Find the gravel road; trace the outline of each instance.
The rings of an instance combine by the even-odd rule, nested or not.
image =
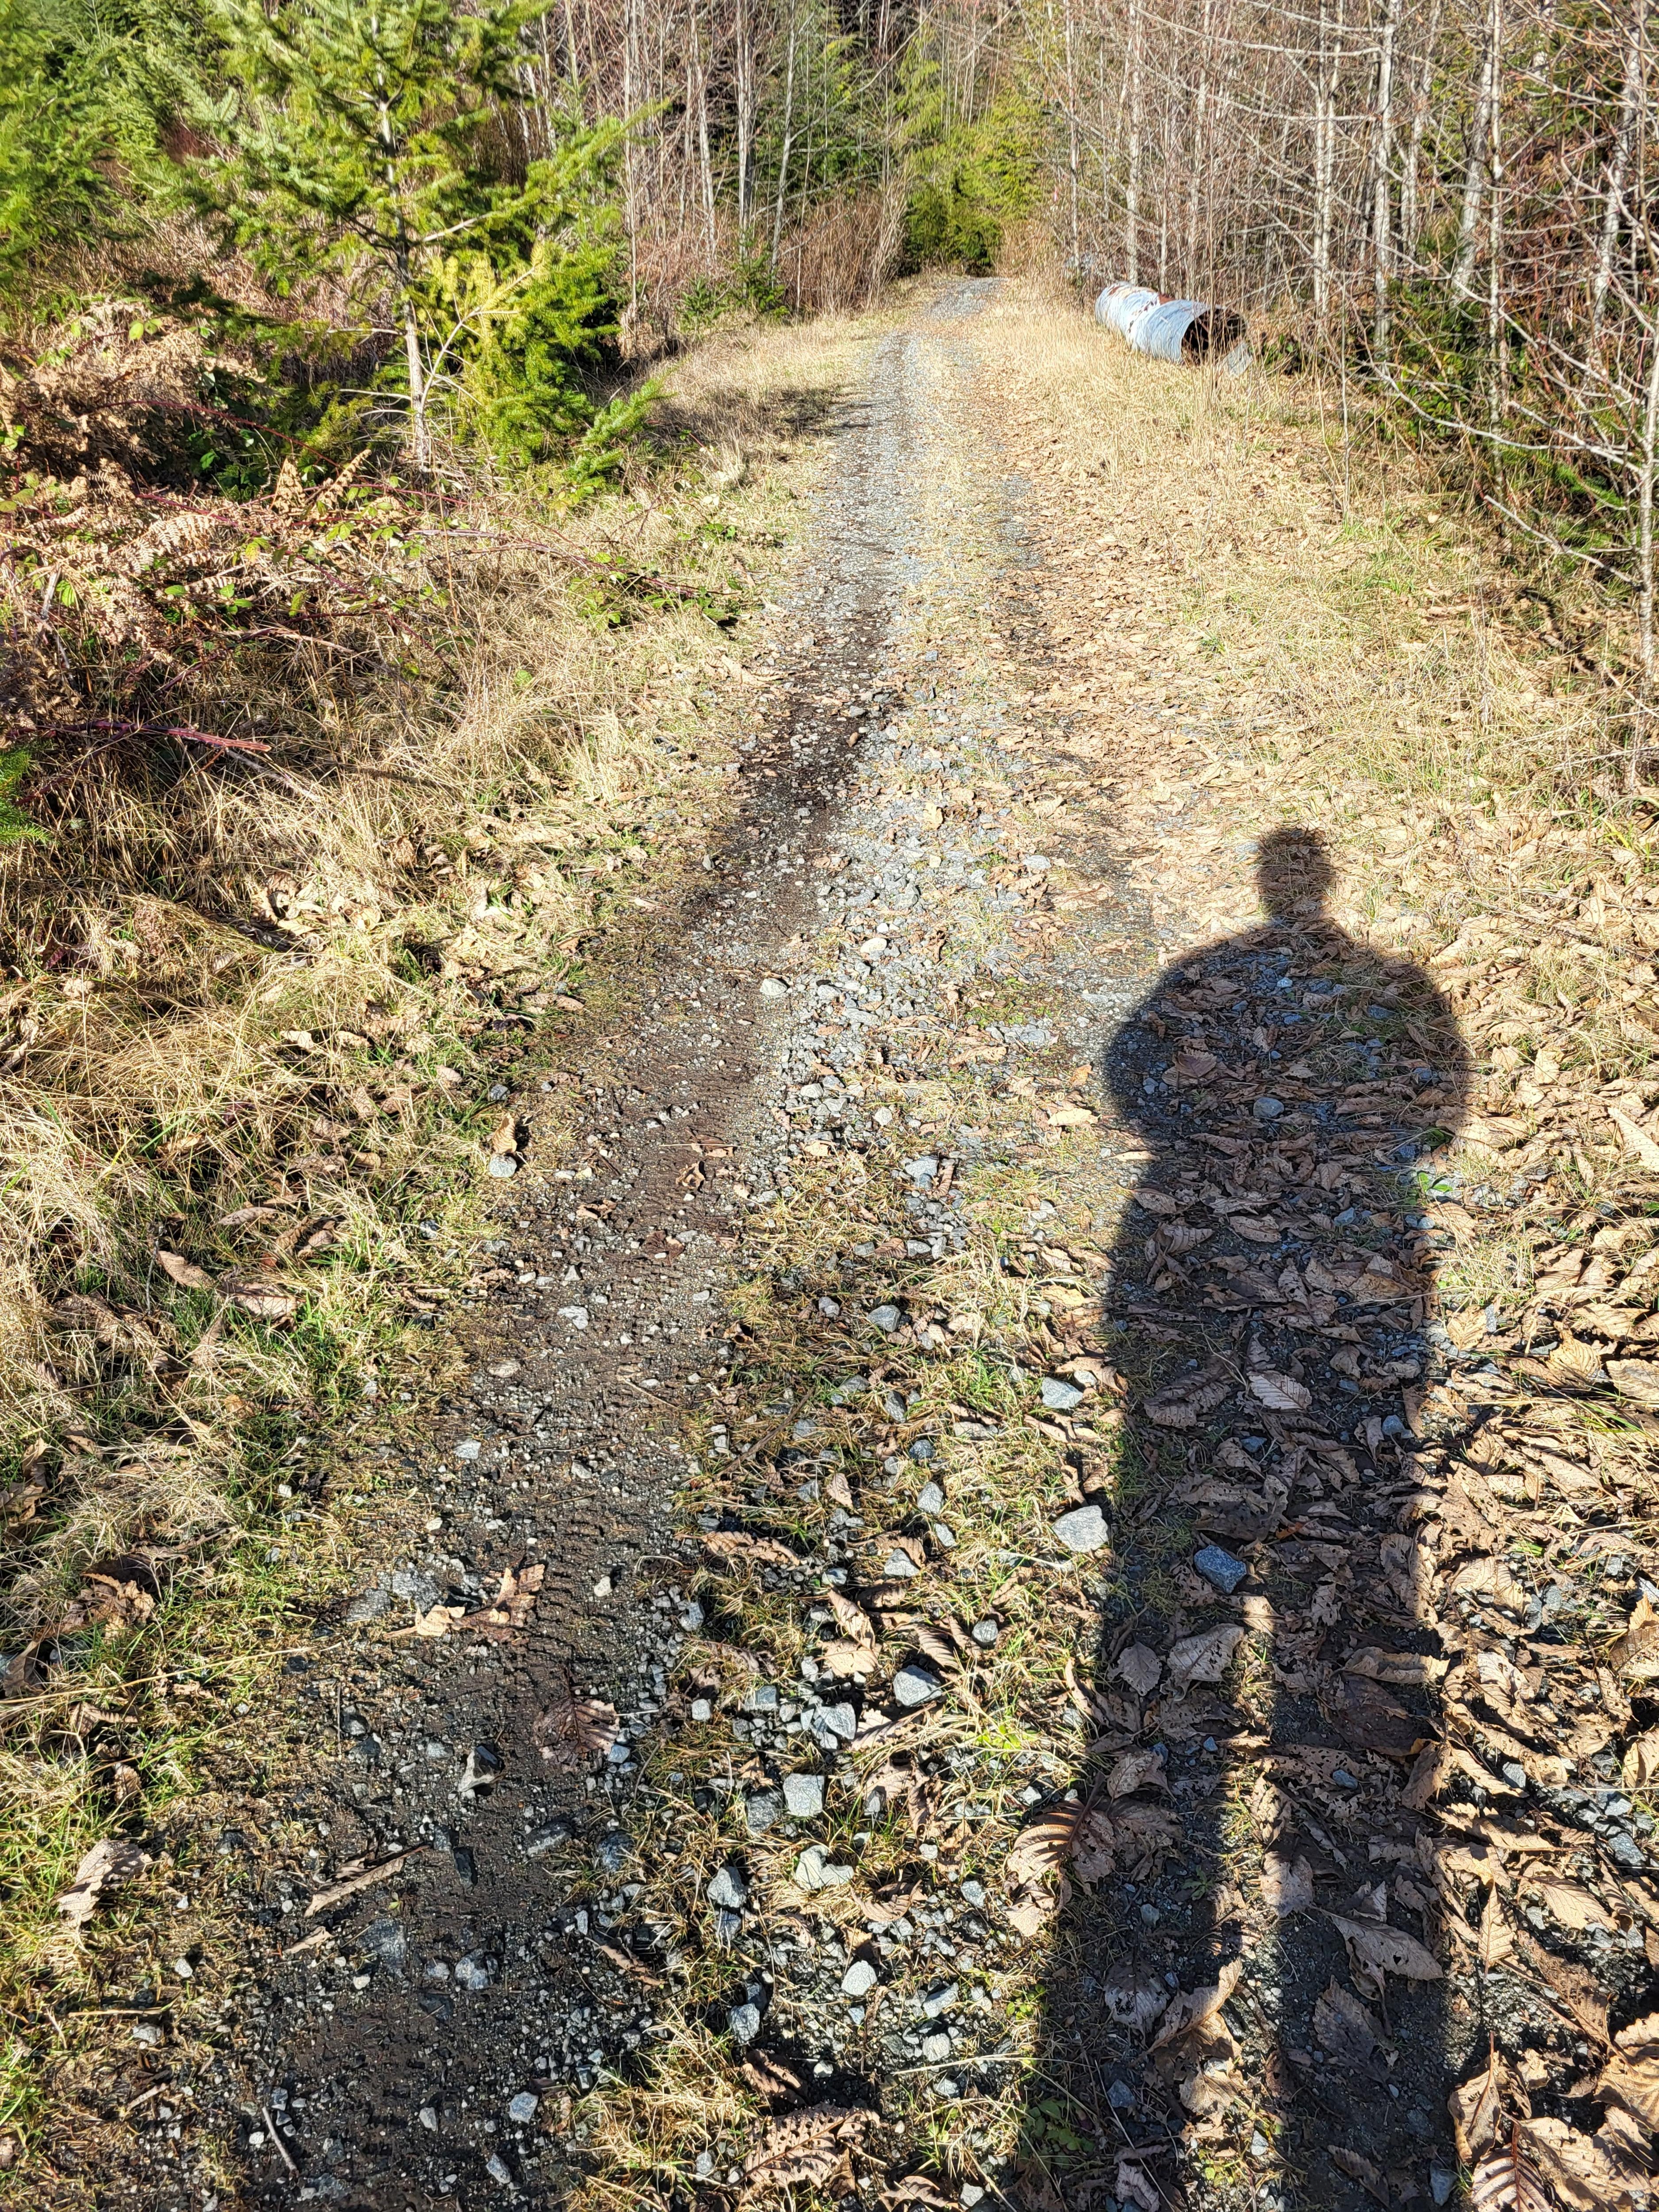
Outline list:
[[[883,2203],[1170,2202],[1174,2160],[1231,2095],[1188,2092],[1239,2055],[1215,2021],[1186,2081],[1142,2079],[1136,2057],[1164,2006],[1203,2028],[1202,1992],[1238,1955],[1237,1893],[1217,1885],[1226,1755],[1247,1723],[1201,1695],[1273,1607],[1229,1553],[1154,1559],[1158,1510],[1107,1487],[1109,1339],[1139,1390],[1198,1390],[1200,1419],[1238,1389],[1246,1452],[1283,1453],[1291,1474],[1264,1499],[1352,1480],[1292,1434],[1311,1346],[1238,1319],[1285,1288],[1207,1299],[1175,1217],[1198,1202],[1203,1123],[1123,1026],[1194,933],[1179,883],[1154,884],[1118,834],[1114,797],[1179,736],[1170,709],[1146,704],[1135,742],[1091,765],[1053,678],[1054,515],[1036,516],[976,377],[975,327],[1000,305],[990,282],[954,284],[879,337],[841,411],[805,555],[753,663],[738,811],[622,1023],[545,1078],[565,1134],[538,1151],[538,1091],[513,1101],[532,1134],[502,1218],[497,1285],[460,1395],[415,1470],[429,1493],[428,1547],[358,1596],[341,1634],[293,1676],[313,1759],[279,1817],[315,1832],[306,1870],[256,1871],[264,1964],[216,2092],[250,2203],[562,2204],[607,2173],[605,2203],[730,2201],[744,2179],[716,2083],[729,2062],[772,2114],[778,2186],[815,2127],[799,2179],[881,2190]],[[1290,2081],[1341,1942],[1272,1937],[1252,1975],[1258,2111],[1306,2171],[1328,2128]],[[1420,2027],[1395,2128],[1378,2061],[1339,2121],[1418,2187],[1446,2173],[1438,2013],[1405,2005]],[[1099,1893],[1084,1915],[1002,1875],[1012,1833],[1085,1869],[1079,1760],[1113,1753]],[[1251,996],[1277,956],[1271,933],[1203,955],[1176,988],[1245,994],[1222,1074],[1282,1059]],[[1041,2064],[1068,2071],[1011,2165],[1010,2021],[1035,2016],[1032,1961],[1054,1946]],[[1093,1684],[1066,1670],[1036,1734],[1018,1730],[1000,1665],[1018,1641],[1036,1683],[1069,1640]],[[1337,1127],[1286,1063],[1264,1105],[1212,1109],[1241,1160],[1267,1115]],[[1252,2120],[1249,2166],[1214,2160],[1214,2203],[1274,2203],[1269,2137]],[[393,1623],[497,1596],[500,1631],[382,1640]],[[1358,2147],[1294,2201],[1357,2205],[1378,2171]],[[1278,1824],[1287,1883],[1340,1882],[1348,1857],[1304,1856],[1289,1798]],[[1106,2176],[1073,2201],[1042,2179],[1043,2130]],[[1397,1462],[1399,1376],[1369,1380],[1376,1467]],[[1208,1256],[1242,1277],[1285,1223],[1227,1227]],[[653,2185],[626,2182],[628,2130],[659,2135]],[[1181,1189],[1115,1230],[1158,1161]],[[196,2201],[190,2135],[149,2148]],[[995,1420],[938,1392],[962,1392],[971,1349]],[[1284,1392],[1290,1427],[1243,1387],[1244,1363]],[[617,2085],[621,2137],[592,2118],[594,2087]],[[1361,1436],[1332,1376],[1316,1411]],[[1317,1735],[1320,1715],[1280,1700],[1283,1725]],[[1284,959],[1321,959],[1291,917]],[[686,2066],[672,2118],[661,2085],[677,2055]]]
[[[951,385],[993,283],[955,285],[909,327],[874,341],[865,383],[846,399],[806,556],[756,665],[770,673],[741,745],[742,811],[685,911],[678,950],[641,989],[632,1036],[598,1049],[580,1083],[581,1142],[560,1169],[520,1176],[502,1230],[514,1281],[496,1298],[468,1389],[430,1448],[430,1548],[357,1601],[354,1626],[495,1588],[505,1565],[545,1562],[532,1631],[501,1643],[410,1642],[391,1664],[348,1646],[300,1683],[322,1764],[288,1814],[315,1824],[317,1882],[416,1852],[322,1919],[329,1933],[289,1957],[246,2020],[240,2128],[254,2197],[376,2207],[521,2190],[550,2203],[564,2187],[558,2143],[537,2120],[650,2031],[651,1990],[595,1955],[585,1914],[561,1907],[546,1865],[568,1828],[626,1827],[639,1771],[629,1747],[652,1729],[678,1638],[666,1600],[647,1598],[653,1566],[671,1554],[684,1418],[720,1385],[732,1357],[722,1301],[750,1218],[821,1149],[854,1147],[880,1172],[931,1145],[889,1105],[867,1106],[863,1076],[922,1073],[955,1028],[957,969],[936,940],[972,941],[980,968],[1013,974],[1027,958],[1018,929],[1040,902],[1049,855],[1030,850],[992,883],[983,855],[1006,838],[1014,795],[1042,779],[998,744],[1017,712],[992,666],[970,683],[945,678],[920,634],[988,625],[994,599],[1027,566],[1018,484],[982,449],[967,454],[951,413]],[[574,1692],[614,1701],[622,1729],[601,1773],[583,1782],[543,1757],[546,1717]],[[1085,1057],[1133,989],[1139,955],[1122,946],[1073,1000],[1066,1049]],[[936,1196],[913,1164],[909,1254],[938,1258],[960,1243],[959,1200]],[[1004,1024],[1004,1050],[1043,1054],[1063,1039],[1042,1023]],[[292,1914],[295,1891],[264,1914],[297,1944],[318,1929]],[[1005,796],[974,805],[974,775],[996,776]],[[972,817],[934,818],[965,792]],[[966,1164],[975,1139],[959,1130],[951,1149]],[[1121,939],[1121,912],[1097,908]]]

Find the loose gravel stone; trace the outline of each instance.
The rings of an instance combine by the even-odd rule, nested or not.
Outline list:
[[[745,1824],[749,1833],[756,1835],[762,1834],[776,1823],[782,1808],[781,1797],[776,1791],[751,1792],[745,1800],[744,1808]]]
[[[705,1894],[709,1904],[724,1911],[741,1911],[747,1904],[750,1893],[748,1882],[741,1869],[735,1865],[728,1864],[720,1869],[709,1881]]]
[[[804,1772],[787,1775],[781,1784],[785,1808],[791,1817],[797,1819],[817,1818],[823,1812],[824,1802],[824,1778],[819,1774]]]
[[[1103,1512],[1097,1505],[1086,1504],[1073,1509],[1060,1517],[1053,1525],[1052,1533],[1057,1540],[1069,1551],[1080,1555],[1091,1553],[1104,1547],[1109,1540],[1109,1532]]]
[[[842,1978],[841,1987],[843,1993],[850,1998],[860,1999],[868,1995],[877,1984],[878,1978],[876,1967],[867,1960],[855,1958],[848,1966]]]
[[[925,1704],[943,1693],[943,1686],[938,1679],[925,1668],[913,1664],[901,1668],[893,1679],[894,1695],[902,1707],[912,1709]]]
[[[1248,1576],[1250,1570],[1246,1563],[1214,1544],[1203,1547],[1194,1554],[1193,1563],[1195,1571],[1224,1595],[1231,1595]]]

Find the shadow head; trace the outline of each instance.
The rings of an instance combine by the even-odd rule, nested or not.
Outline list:
[[[1262,836],[1257,847],[1256,880],[1263,903],[1272,918],[1287,922],[1323,913],[1335,872],[1325,842],[1317,831],[1301,825],[1284,825]]]

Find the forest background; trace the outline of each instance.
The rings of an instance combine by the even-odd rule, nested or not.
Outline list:
[[[234,496],[273,483],[284,459],[312,483],[372,442],[428,471],[436,441],[520,482],[554,468],[562,499],[615,477],[646,409],[641,368],[723,317],[805,315],[867,305],[892,274],[935,265],[983,271],[1048,256],[1085,295],[1117,277],[1243,309],[1269,359],[1334,368],[1346,422],[1352,386],[1389,403],[1389,435],[1451,440],[1502,526],[1632,599],[1642,703],[1654,659],[1652,508],[1659,404],[1651,223],[1653,40],[1643,0],[1314,0],[1304,8],[1240,0],[515,0],[454,16],[422,0],[312,0],[274,9],[220,0],[162,11],[141,0],[9,0],[0,22],[0,300],[12,369],[110,341],[112,299],[133,344],[167,331],[168,365],[145,372],[171,424],[149,467]],[[6,432],[13,456],[53,462],[52,433],[14,395]]]

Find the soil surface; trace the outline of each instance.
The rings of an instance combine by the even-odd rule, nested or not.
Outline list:
[[[1155,773],[1176,777],[1170,822],[1229,823],[1185,773],[1229,748],[1227,706],[1132,705],[1105,745],[1053,679],[1065,515],[1042,508],[1006,452],[976,336],[1002,299],[993,282],[956,284],[881,337],[842,412],[805,559],[760,658],[738,813],[619,1023],[519,1099],[527,1162],[508,1190],[489,1319],[466,1342],[468,1381],[419,1462],[429,1539],[294,1664],[292,1724],[304,1780],[261,1823],[315,1840],[279,1868],[234,1829],[263,1944],[227,2062],[196,2073],[201,2118],[232,2138],[248,2203],[718,2205],[793,2189],[797,2201],[1072,2208],[1445,2203],[1458,2182],[1448,2093],[1498,2038],[1587,2158],[1596,2113],[1568,2081],[1639,2008],[1651,1972],[1640,1925],[1607,1920],[1594,1981],[1545,1928],[1488,1932],[1480,1907],[1565,1832],[1632,1871],[1646,1847],[1597,1801],[1445,1747],[1445,1686],[1516,1671],[1495,1575],[1436,1607],[1433,1525],[1473,1511],[1433,1449],[1445,1378],[1479,1367],[1433,1322],[1434,1245],[1417,1206],[1467,1109],[1469,1060],[1451,1009],[1421,971],[1332,920],[1319,839],[1292,829],[1249,854],[1261,900],[1219,934],[1202,862],[1162,875],[1139,797]],[[157,2127],[108,2201],[202,2202],[192,2129]]]

